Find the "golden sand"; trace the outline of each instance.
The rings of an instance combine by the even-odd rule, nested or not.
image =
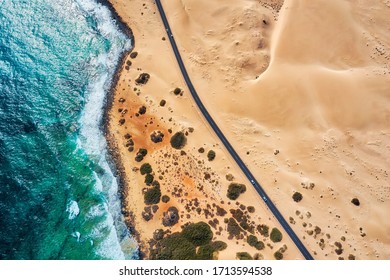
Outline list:
[[[174,35],[191,78],[203,102],[226,136],[260,182],[294,230],[316,259],[332,259],[354,257],[358,259],[390,259],[390,220],[386,217],[390,210],[390,181],[388,175],[390,163],[390,72],[389,68],[390,52],[390,1],[312,1],[296,0],[276,1],[224,0],[214,1],[198,0],[164,1],[163,4]],[[178,224],[170,228],[171,232],[180,231],[180,226],[188,222],[218,220],[218,225],[213,230],[215,239],[227,242],[229,248],[219,253],[219,259],[234,259],[237,252],[261,253],[264,258],[272,260],[275,251],[285,244],[288,248],[284,255],[285,259],[303,258],[285,233],[283,242],[275,244],[265,237],[266,249],[259,251],[245,243],[245,236],[241,239],[228,239],[224,218],[231,217],[230,210],[245,206],[255,206],[256,212],[249,217],[254,226],[265,223],[272,227],[281,227],[255,192],[198,111],[185,85],[168,40],[163,40],[166,34],[153,1],[133,1],[111,0],[114,8],[134,33],[137,56],[127,71],[123,65],[116,91],[109,122],[110,140],[116,145],[124,168],[127,185],[126,210],[132,212],[132,224],[138,233],[141,250],[148,256],[149,241],[157,228],[164,228],[161,223],[163,213],[172,205],[179,209],[181,216]],[[148,223],[142,218],[143,204],[144,177],[134,168],[149,161],[161,185],[162,193],[171,196],[168,203],[158,203],[159,208]],[[246,184],[248,191],[230,204],[225,192],[229,183],[225,177],[229,173],[235,177],[234,181]],[[188,142],[182,152],[170,147],[168,129],[188,132]],[[223,217],[206,215],[205,209],[215,209],[215,204],[229,212]],[[164,142],[156,144],[151,142],[149,134],[158,129],[164,133]],[[148,154],[140,164],[133,161],[138,148],[148,148]],[[141,73],[148,73],[151,77],[146,85],[136,85],[134,81]],[[135,143],[135,151],[129,153],[124,136],[130,133]],[[205,154],[211,149],[217,152],[216,160],[209,162]],[[303,200],[297,203],[292,200],[292,194],[297,191],[303,194]],[[187,213],[186,206],[198,200],[199,206]],[[147,106],[146,114],[135,117],[141,105]],[[176,86],[184,90],[182,96],[172,93]],[[360,206],[351,204],[352,198],[359,198]],[[197,151],[201,146],[207,151],[202,154]],[[167,101],[163,108],[159,104],[162,99]],[[342,250],[337,250],[336,242],[342,245]],[[117,109],[128,109],[125,115]],[[125,120],[124,125],[119,125],[120,118]]]

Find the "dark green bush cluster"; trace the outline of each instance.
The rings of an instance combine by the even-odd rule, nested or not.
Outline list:
[[[227,195],[228,198],[232,200],[236,200],[240,195],[246,191],[246,187],[244,184],[232,183],[231,183],[228,188]]]
[[[301,201],[303,197],[301,193],[297,192],[295,192],[292,197],[295,202],[299,202]]]
[[[144,200],[145,204],[150,205],[154,204],[158,204],[160,201],[161,196],[161,192],[160,188],[156,187],[152,187],[145,192],[144,196]]]
[[[144,183],[149,186],[153,183],[154,177],[152,174],[146,174]]]
[[[170,201],[170,197],[166,195],[163,195],[161,199],[163,203],[166,203]]]
[[[281,232],[276,228],[273,228],[270,235],[270,239],[275,243],[279,242],[281,241],[283,237]]]
[[[275,259],[278,260],[282,260],[283,259],[283,255],[280,251],[276,251],[274,254]]]
[[[151,249],[150,255],[150,259],[167,260],[206,260],[213,259],[214,255],[214,252],[223,250],[227,247],[226,243],[219,241],[211,242],[213,234],[209,225],[203,222],[200,222],[195,224],[189,224],[183,228],[182,232],[173,234],[160,240],[156,240],[157,241],[155,248]]]
[[[252,256],[249,253],[245,252],[238,252],[236,255],[236,257],[240,260],[253,260]]]
[[[235,219],[231,218],[229,218],[227,224],[227,230],[229,234],[229,235],[233,236],[238,237],[242,230],[240,226],[238,224]]]
[[[257,226],[257,231],[258,229],[259,233],[265,237],[268,237],[269,235],[269,227],[267,225],[263,224]]]
[[[135,160],[135,161],[140,162],[142,161],[147,154],[147,150],[143,148],[140,148],[136,155]]]
[[[251,235],[247,237],[247,242],[250,246],[254,247],[258,250],[260,250],[264,249],[265,246],[263,242],[258,240],[257,236]]]
[[[152,173],[152,170],[153,172],[151,165],[149,163],[145,163],[141,165],[140,170],[141,175],[143,175]]]
[[[176,149],[181,149],[186,145],[187,139],[184,133],[180,131],[180,132],[175,133],[171,138],[170,142],[172,147]]]
[[[208,224],[204,222],[199,222],[195,224],[190,224],[183,229],[182,234],[183,236],[192,242],[195,246],[199,246],[207,244],[212,240],[213,234]]]
[[[209,161],[213,161],[215,159],[216,155],[215,151],[211,150],[210,150],[207,155]]]

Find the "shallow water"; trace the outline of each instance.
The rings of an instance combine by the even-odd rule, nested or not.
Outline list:
[[[122,221],[117,181],[110,170],[106,154],[106,143],[101,128],[104,103],[121,51],[131,48],[131,41],[122,34],[114,23],[107,8],[91,0],[0,0],[0,259],[112,259],[135,258],[137,249]]]

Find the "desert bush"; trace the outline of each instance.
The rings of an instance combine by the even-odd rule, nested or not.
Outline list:
[[[166,195],[163,195],[161,199],[163,203],[166,203],[170,201],[170,197]]]
[[[166,104],[166,99],[165,101],[164,99],[160,101],[159,105],[162,107],[164,107]]]
[[[154,187],[147,190],[144,195],[144,200],[145,204],[149,205],[156,204],[160,202],[161,194],[161,190],[158,188],[157,188]]]
[[[199,153],[204,153],[205,151],[206,150],[202,147],[201,146],[198,150]]]
[[[154,176],[150,174],[146,174],[145,179],[145,181],[144,181],[146,185],[150,186],[152,183],[154,179]]]
[[[283,237],[281,232],[276,228],[273,228],[270,235],[270,238],[274,243],[279,242],[281,241]]]
[[[267,225],[263,224],[257,226],[257,231],[258,229],[259,233],[265,237],[268,237],[269,235],[269,227]]]
[[[211,150],[210,150],[207,155],[209,161],[213,161],[215,159],[216,155],[215,151]]]
[[[249,213],[254,213],[255,212],[255,208],[252,206],[248,206],[247,209]]]
[[[227,230],[229,234],[229,235],[233,236],[238,237],[242,230],[238,224],[233,218],[229,218],[228,221],[227,226]]]
[[[150,78],[150,75],[147,73],[141,73],[137,79],[134,81],[138,84],[146,84]]]
[[[140,169],[140,173],[143,175],[152,173],[152,170],[153,172],[151,165],[149,163],[145,163],[141,165]]]
[[[172,147],[176,149],[181,149],[186,145],[187,139],[183,132],[176,132],[171,138],[170,142]]]
[[[197,259],[196,251],[196,247],[189,240],[185,238],[179,233],[175,233],[165,238],[158,242],[155,249],[151,251],[150,258],[158,260],[193,260]]]
[[[303,197],[301,193],[297,192],[294,192],[293,196],[292,197],[295,202],[299,202],[301,201]]]
[[[282,260],[283,258],[283,254],[281,252],[277,251],[274,253],[274,256],[277,261],[278,260]]]
[[[245,252],[238,252],[236,255],[236,257],[240,260],[253,260],[252,256],[249,253]]]
[[[232,200],[236,200],[240,195],[246,191],[246,187],[244,184],[232,183],[231,183],[228,188],[227,197]]]
[[[253,235],[249,235],[247,238],[247,242],[250,246],[254,247],[258,250],[260,250],[264,249],[265,246],[263,242],[258,240],[258,238],[257,237]]]
[[[206,245],[201,246],[198,248],[197,257],[198,260],[211,260],[213,259],[213,255],[214,251],[211,245],[210,244],[206,244]]]
[[[214,251],[221,251],[226,249],[227,248],[227,244],[225,242],[221,241],[215,241],[211,243],[211,245]]]
[[[136,52],[132,52],[130,55],[131,58],[133,59],[137,57],[138,53],[139,52],[134,51]]]
[[[199,246],[204,245],[208,243],[212,240],[213,234],[210,227],[207,223],[203,222],[198,222],[198,223],[186,225],[182,231],[183,238],[184,237],[188,239],[188,240],[196,246]]]
[[[179,88],[175,88],[173,92],[174,92],[175,95],[178,95],[183,91]]]
[[[351,200],[351,204],[352,202],[355,206],[359,206],[360,204],[360,203],[359,199],[355,198],[354,198]]]

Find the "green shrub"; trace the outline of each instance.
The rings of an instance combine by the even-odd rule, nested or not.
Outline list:
[[[267,225],[263,224],[257,226],[257,231],[258,229],[259,233],[265,237],[268,237],[269,235],[269,227]]]
[[[276,228],[273,228],[270,235],[270,239],[275,243],[279,242],[281,241],[283,237],[281,232]]]
[[[176,132],[171,138],[170,142],[172,147],[176,149],[181,149],[186,145],[187,139],[184,133],[182,132]]]
[[[229,217],[227,225],[227,230],[230,236],[231,235],[237,237],[238,237],[242,230],[240,226],[238,224],[235,219]]]
[[[179,95],[182,91],[180,88],[176,88],[175,87],[174,92],[175,95]]]
[[[197,257],[198,260],[211,260],[213,259],[213,255],[214,251],[213,248],[210,244],[206,244],[206,245],[201,246],[198,248]]]
[[[158,242],[155,249],[151,251],[150,258],[158,260],[193,260],[197,259],[196,251],[196,247],[187,239],[183,237],[180,233],[175,233],[165,238]]]
[[[154,204],[158,204],[160,201],[161,196],[161,192],[160,188],[159,188],[154,187],[147,190],[144,195],[144,200],[145,204],[150,205]]]
[[[257,236],[251,235],[247,237],[247,242],[250,246],[254,247],[258,250],[260,250],[264,249],[265,246],[263,242],[258,240]]]
[[[197,222],[199,223],[191,224],[187,225],[182,231],[182,235],[186,238],[196,246],[199,246],[204,245],[208,243],[212,240],[213,234],[210,227],[207,223],[203,222]]]
[[[274,256],[277,261],[278,260],[282,260],[283,258],[283,254],[281,252],[277,251],[274,253]]]
[[[258,238],[257,237],[253,235],[249,235],[247,238],[247,242],[250,246],[254,247],[258,241]]]
[[[151,165],[149,163],[145,163],[141,165],[140,169],[140,173],[143,175],[152,173],[152,170],[153,172]]]
[[[215,151],[211,150],[210,150],[207,155],[209,161],[213,161],[215,159],[216,155]]]
[[[150,174],[146,174],[145,179],[145,181],[144,181],[146,185],[150,186],[152,183],[154,179],[154,176]]]
[[[299,202],[301,201],[303,197],[301,193],[297,192],[295,192],[292,197],[295,202]]]
[[[246,191],[246,187],[244,184],[232,183],[231,183],[228,188],[227,195],[228,198],[232,200],[236,200],[240,195]]]
[[[211,243],[211,245],[214,251],[221,251],[226,249],[227,248],[227,244],[225,242],[221,241],[215,241]]]
[[[252,256],[249,253],[245,252],[238,252],[236,255],[236,257],[240,260],[253,260]]]

